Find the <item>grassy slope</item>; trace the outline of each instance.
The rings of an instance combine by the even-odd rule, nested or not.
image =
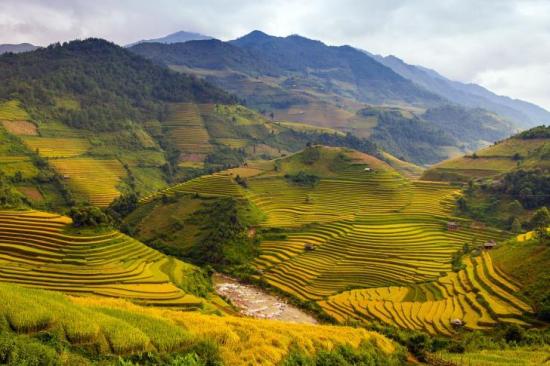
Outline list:
[[[512,240],[496,249],[492,254],[496,265],[517,280],[522,284],[521,294],[532,301],[535,305],[536,310],[539,311],[545,306],[550,310],[550,295],[549,291],[550,275],[547,270],[550,263],[550,246],[546,243],[541,243],[537,240],[521,241]]]
[[[481,150],[477,152],[475,157],[471,155],[449,160],[435,165],[424,173],[423,178],[433,180],[458,181],[467,181],[471,179],[493,177],[517,169],[526,169],[539,168],[546,169],[550,168],[550,160],[548,160],[550,149],[550,139],[524,139],[513,137]]]
[[[209,316],[196,313],[186,313],[151,307],[140,307],[122,300],[113,300],[91,297],[71,298],[58,293],[26,289],[6,284],[0,284],[0,297],[7,299],[0,304],[0,328],[2,335],[12,336],[12,342],[16,339],[20,349],[18,353],[9,353],[17,346],[1,343],[2,357],[9,357],[17,363],[26,357],[30,358],[57,359],[60,364],[73,365],[88,365],[93,360],[102,360],[103,364],[114,362],[119,354],[125,357],[149,352],[148,358],[158,354],[166,359],[172,353],[197,353],[204,357],[207,343],[212,350],[218,348],[223,363],[229,365],[244,365],[252,362],[264,365],[275,365],[285,357],[291,344],[310,354],[342,344],[357,348],[363,341],[374,345],[371,355],[377,354],[391,364],[398,365],[399,353],[394,343],[378,334],[359,329],[329,326],[302,325],[272,321],[246,319],[227,316],[223,317]],[[56,343],[65,345],[55,350]],[[34,348],[27,348],[30,344],[34,344]],[[210,357],[210,362],[216,361]]]

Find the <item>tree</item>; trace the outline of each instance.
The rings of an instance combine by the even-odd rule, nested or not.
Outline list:
[[[517,217],[513,219],[511,226],[511,231],[516,234],[521,232],[522,230],[522,226],[520,221]]]
[[[111,218],[100,209],[100,208],[92,206],[83,206],[79,207],[74,207],[69,211],[69,215],[73,221],[73,226],[78,227],[90,226],[92,227],[111,224]]]
[[[541,207],[543,208],[538,209],[532,218],[531,217],[530,223],[538,237],[542,239],[548,237],[547,229],[550,225],[550,211],[545,207]]]

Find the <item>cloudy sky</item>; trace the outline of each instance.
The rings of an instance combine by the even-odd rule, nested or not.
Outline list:
[[[385,55],[394,54],[408,62],[432,68],[455,80],[479,83],[497,93],[534,102],[550,110],[550,0],[330,0],[202,0],[198,1],[176,0],[0,0],[0,43],[14,43],[27,42],[44,45],[54,42],[95,36],[108,39],[120,44],[126,44],[144,38],[155,38],[180,30],[196,31],[224,40],[232,39],[256,29],[275,35],[283,36],[295,33],[333,45],[347,44]]]

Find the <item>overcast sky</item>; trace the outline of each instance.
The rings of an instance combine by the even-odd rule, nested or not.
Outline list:
[[[550,0],[336,0],[291,0],[285,1],[263,0],[118,0],[0,0],[0,43],[15,43],[28,42],[39,45],[78,38],[99,37],[123,44],[146,38],[155,38],[180,30],[195,31],[224,40],[232,39],[257,29],[273,35],[284,36],[295,33],[333,45],[347,44],[383,55],[393,54],[408,62],[432,68],[452,79],[478,83],[497,93],[534,102],[550,110]]]

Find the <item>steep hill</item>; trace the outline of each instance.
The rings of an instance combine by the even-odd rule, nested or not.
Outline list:
[[[392,55],[384,57],[377,55],[371,55],[377,60],[397,73],[432,92],[441,96],[457,104],[469,107],[486,109],[494,112],[513,121],[516,127],[523,128],[533,127],[538,124],[550,122],[550,113],[542,108],[531,103],[520,100],[498,95],[476,84],[467,84],[450,80],[441,75],[435,71],[419,66],[411,65]]]
[[[152,119],[158,119],[163,112],[163,103],[192,101],[199,102],[234,102],[233,98],[217,89],[191,77],[174,73],[154,65],[150,62],[106,41],[97,39],[88,39],[83,41],[73,41],[62,45],[56,44],[31,52],[0,57],[0,98],[20,100],[33,117],[39,120],[48,118],[57,119],[73,127],[104,131],[120,130],[126,127],[127,121],[142,122]]]
[[[544,170],[550,168],[550,138],[547,127],[542,126],[525,131],[505,140],[500,141],[489,147],[480,150],[473,154],[445,161],[434,166],[424,173],[424,178],[452,181],[466,181],[470,179],[490,177],[495,177],[501,174],[521,169],[527,170],[539,168]]]
[[[32,51],[40,47],[33,45],[29,43],[22,43],[20,44],[0,44],[0,55],[6,53],[19,53]]]
[[[469,329],[487,329],[500,323],[527,324],[524,315],[532,313],[531,305],[514,295],[520,286],[492,266],[492,257],[478,248],[487,240],[503,240],[509,234],[490,228],[476,227],[470,221],[451,216],[460,189],[444,183],[408,180],[377,158],[351,150],[312,146],[299,153],[267,163],[248,162],[247,166],[196,179],[170,188],[143,200],[144,205],[128,217],[127,223],[135,235],[184,257],[193,258],[193,247],[207,248],[210,254],[216,246],[207,239],[209,230],[218,236],[217,219],[211,224],[199,214],[214,202],[225,202],[230,198],[249,208],[226,222],[236,222],[234,239],[244,243],[247,237],[251,245],[259,245],[259,256],[240,263],[241,267],[224,269],[244,273],[322,311],[340,322],[352,320],[375,321],[412,330],[420,330],[433,334],[455,334],[450,320],[455,317],[463,320]],[[164,237],[153,232],[160,217],[164,217],[163,229]],[[234,255],[235,246],[217,249]],[[449,221],[457,222],[458,230],[446,228]],[[163,212],[179,212],[170,219]],[[249,267],[245,273],[242,264]]]

